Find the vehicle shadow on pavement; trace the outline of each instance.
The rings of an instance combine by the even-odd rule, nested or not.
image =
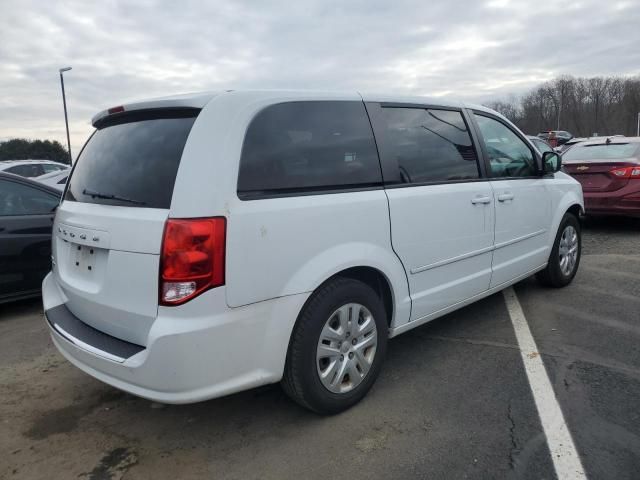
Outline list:
[[[33,298],[22,300],[1,304],[0,305],[0,322],[14,320],[16,320],[24,316],[33,315],[40,315],[43,311],[41,298]]]
[[[618,234],[623,233],[640,233],[640,218],[610,216],[612,217],[585,217],[583,220],[583,226],[586,232],[593,233],[613,233]]]
[[[57,353],[48,339],[40,345],[42,353],[1,378],[0,387],[5,401],[0,413],[7,418],[16,417],[9,425],[10,466],[33,478],[45,478],[36,468],[44,460],[59,477],[118,478],[130,470],[135,478],[163,477],[198,478],[206,475],[223,478],[315,478],[330,473],[371,478],[427,475],[434,478],[491,476],[503,478],[528,468],[546,478],[553,476],[538,420],[502,296],[497,294],[391,340],[382,374],[363,402],[342,414],[321,418],[290,401],[276,384],[193,405],[161,405],[119,391],[80,372]],[[28,312],[40,316],[30,328],[45,331],[41,315],[33,303],[13,306],[13,315]],[[350,451],[347,464],[339,460]]]
[[[605,254],[638,253],[638,242],[640,238],[640,218],[618,217],[613,216],[611,217],[586,217],[583,221],[583,255],[600,254]]]

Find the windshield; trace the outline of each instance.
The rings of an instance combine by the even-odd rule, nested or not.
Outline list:
[[[125,117],[97,129],[85,146],[80,155],[70,178],[65,200],[101,204],[125,206],[142,206],[150,208],[169,208],[179,164],[186,141],[197,114],[197,110],[154,112],[142,115],[138,111],[132,121],[127,121]]]
[[[637,152],[639,143],[628,143],[626,144],[617,144],[577,145],[566,152],[563,156],[563,161],[568,160],[600,160],[623,159],[633,157]]]

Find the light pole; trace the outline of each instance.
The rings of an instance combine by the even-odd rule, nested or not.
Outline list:
[[[640,137],[640,112],[638,112],[637,125],[637,132],[636,136]]]
[[[64,86],[63,73],[72,69],[72,67],[66,67],[59,69],[59,71],[62,93],[64,111],[66,130],[69,158],[70,166],[72,163],[72,155],[71,150],[69,129],[66,102],[65,90]]]

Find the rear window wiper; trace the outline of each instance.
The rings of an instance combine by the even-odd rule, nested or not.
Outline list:
[[[98,198],[115,200],[120,201],[141,205],[145,205],[147,202],[127,198],[112,194],[106,194],[88,189],[84,188],[82,194],[90,196],[93,198]]]

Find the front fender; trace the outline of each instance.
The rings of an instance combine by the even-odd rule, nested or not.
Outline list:
[[[580,207],[581,214],[584,214],[584,201],[581,186],[574,181],[571,181],[576,183],[569,190],[557,188],[552,188],[550,192],[552,197],[553,215],[550,229],[548,233],[549,237],[549,245],[553,245],[558,230],[563,217],[570,208],[576,205]]]

